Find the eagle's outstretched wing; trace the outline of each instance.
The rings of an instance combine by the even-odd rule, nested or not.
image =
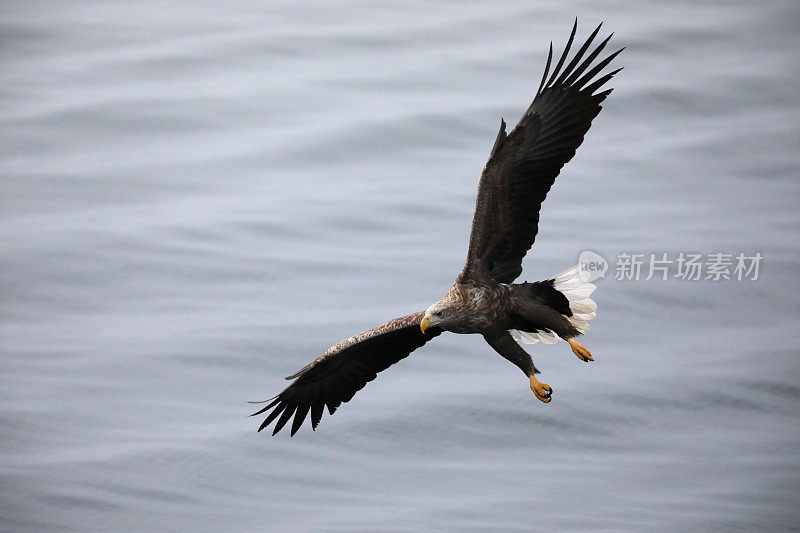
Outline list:
[[[549,79],[548,74],[553,56],[552,43],[543,77],[534,100],[511,133],[506,136],[504,120],[480,180],[465,273],[491,277],[502,283],[510,283],[521,274],[523,258],[534,242],[538,229],[540,207],[560,170],[572,157],[601,108],[600,104],[613,89],[595,92],[621,69],[596,77],[622,50],[618,50],[596,64],[592,65],[611,37],[606,38],[592,52],[586,54],[599,30],[599,25],[570,61],[565,64],[577,27],[577,19],[565,49]]]
[[[442,332],[441,328],[431,327],[422,332],[419,325],[425,312],[419,312],[392,320],[371,330],[345,340],[328,349],[324,354],[293,375],[286,378],[295,380],[292,384],[268,402],[266,406],[257,412],[253,416],[272,410],[259,427],[259,432],[278,418],[272,435],[280,431],[294,414],[290,435],[295,434],[310,411],[312,424],[314,430],[321,419],[326,404],[330,414],[334,413],[342,402],[347,402],[380,372],[407,356],[414,350]]]

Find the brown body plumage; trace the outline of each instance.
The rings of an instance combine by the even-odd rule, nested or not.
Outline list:
[[[575,354],[584,361],[592,360],[588,350],[572,339],[588,329],[587,321],[595,316],[595,303],[589,298],[594,286],[583,281],[576,267],[543,282],[512,284],[522,271],[522,260],[537,237],[540,206],[564,164],[572,158],[611,89],[597,92],[618,70],[597,77],[621,50],[594,64],[611,36],[587,53],[601,26],[597,27],[570,61],[566,62],[577,28],[577,20],[564,51],[548,79],[553,56],[551,44],[546,67],[537,94],[513,131],[508,135],[503,121],[480,180],[466,264],[447,294],[425,311],[404,316],[336,344],[303,369],[287,378],[295,381],[254,415],[269,412],[258,431],[276,421],[274,435],[293,417],[291,435],[297,431],[309,413],[315,429],[326,406],[330,414],[382,371],[444,331],[481,334],[493,349],[520,368],[529,377],[531,389],[542,402],[550,402],[552,389],[535,378],[537,371],[528,353],[517,344],[515,337],[527,342],[567,340]]]

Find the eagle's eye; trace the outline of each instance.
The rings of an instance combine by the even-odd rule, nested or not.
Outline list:
[[[432,313],[434,315],[432,316],[441,317],[442,315],[442,311],[436,311]]]

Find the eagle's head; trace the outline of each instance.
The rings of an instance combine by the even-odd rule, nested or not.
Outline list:
[[[430,327],[436,326],[446,330],[458,320],[458,312],[459,307],[449,292],[444,298],[430,306],[426,311],[420,324],[420,328],[423,333]]]

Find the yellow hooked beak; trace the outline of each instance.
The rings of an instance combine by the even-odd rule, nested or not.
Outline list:
[[[423,333],[424,333],[426,329],[430,326],[431,322],[431,318],[430,314],[426,313],[423,318],[420,324],[420,328]]]

